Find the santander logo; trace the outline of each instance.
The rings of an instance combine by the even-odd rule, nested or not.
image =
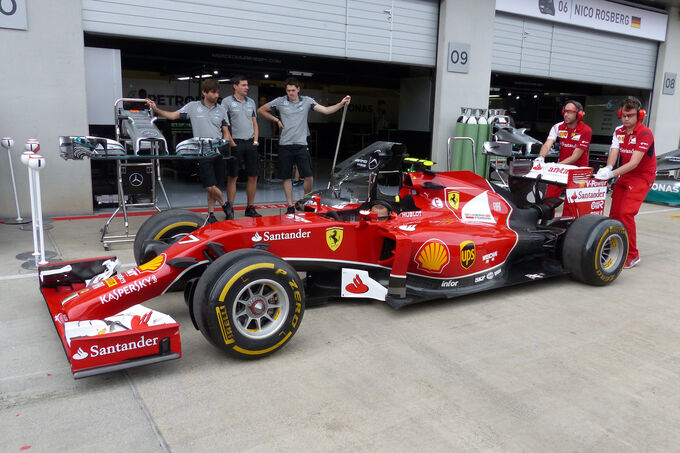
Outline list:
[[[366,293],[369,289],[367,285],[362,282],[361,278],[356,274],[352,282],[353,283],[348,284],[345,288],[348,292],[355,294],[361,294]]]
[[[72,356],[73,359],[80,360],[87,358],[90,355],[81,349],[83,348],[79,348],[77,352]]]
[[[258,232],[256,232],[255,235],[252,236],[251,239],[254,242],[258,242],[262,241],[262,237],[260,236]]]

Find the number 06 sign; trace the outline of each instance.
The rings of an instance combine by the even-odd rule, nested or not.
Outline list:
[[[447,68],[448,72],[467,73],[469,72],[470,44],[465,43],[449,42],[448,49],[448,59]]]

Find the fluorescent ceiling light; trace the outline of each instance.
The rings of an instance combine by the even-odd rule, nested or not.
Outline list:
[[[186,76],[182,77],[177,77],[177,80],[183,81],[188,80],[192,79],[191,78],[190,76]]]

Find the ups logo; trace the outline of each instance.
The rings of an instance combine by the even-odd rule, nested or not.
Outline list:
[[[460,259],[461,265],[464,269],[468,269],[474,264],[476,257],[476,250],[475,245],[473,241],[465,241],[460,244]]]

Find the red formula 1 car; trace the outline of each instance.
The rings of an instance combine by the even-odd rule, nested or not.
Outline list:
[[[247,358],[262,357],[284,346],[300,326],[306,303],[323,301],[331,297],[358,297],[382,300],[396,308],[433,299],[448,298],[565,274],[592,285],[606,285],[618,277],[627,255],[627,233],[621,224],[602,215],[607,184],[591,178],[592,169],[552,164],[532,169],[531,162],[520,162],[511,168],[510,188],[501,188],[470,172],[431,172],[421,160],[405,159],[412,171],[403,171],[398,195],[385,200],[376,183],[368,189],[368,201],[327,206],[317,196],[301,213],[225,221],[201,227],[203,219],[192,212],[174,209],[158,213],[147,220],[137,234],[134,251],[138,267],[117,274],[114,257],[50,264],[39,269],[40,286],[76,377],[175,358],[181,354],[178,326],[170,317],[137,305],[174,289],[182,289],[195,327],[214,345],[233,355]],[[578,217],[553,217],[561,199],[531,200],[537,179],[567,186],[567,203],[573,203]],[[393,156],[379,149],[372,157],[356,164],[374,166],[373,183],[380,170],[379,160]]]

